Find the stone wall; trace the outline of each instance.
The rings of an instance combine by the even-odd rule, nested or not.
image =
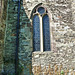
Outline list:
[[[50,15],[49,14],[50,18],[50,25],[51,29],[50,27],[51,31],[50,29],[51,33],[51,51],[45,52],[33,52],[32,57],[32,66],[39,65],[41,64],[42,66],[46,66],[50,64],[52,65],[56,63],[57,64],[63,64],[64,68],[66,67],[70,68],[73,67],[75,68],[74,64],[75,62],[75,24],[74,20],[75,16],[74,18],[75,14],[75,0],[23,0],[23,5],[28,16],[30,18],[32,10],[36,7],[35,6],[40,4],[41,2],[43,6],[46,7]],[[32,20],[31,21],[32,23]]]
[[[16,56],[15,58],[16,50],[16,46],[17,46],[16,42],[16,38],[17,32],[16,34],[17,30],[16,28],[18,21],[18,0],[14,1],[16,0],[10,1],[12,0],[8,0],[7,6],[7,10],[6,23],[5,33],[5,37],[4,41],[5,39],[4,48],[5,48],[3,53],[4,55],[3,54],[4,58],[4,72],[7,74],[11,75],[15,75],[15,64],[16,66],[15,62]],[[30,60],[32,60],[31,56],[32,58],[31,39],[31,32],[30,21],[27,16],[24,10],[23,3],[23,1],[21,0],[20,5],[20,18],[19,22],[20,24],[20,28],[18,29],[19,31],[19,35],[18,39],[19,37],[19,41],[18,56],[18,68],[17,66],[18,70],[16,71],[18,71],[18,75],[32,75],[32,72],[31,67],[32,61]]]
[[[3,13],[4,1],[2,0],[0,0],[0,75],[3,70],[3,55],[4,43],[4,36],[5,24],[4,25],[5,21],[3,17]]]
[[[72,6],[71,4],[72,10],[72,23],[73,27],[72,27],[75,32],[75,0],[72,0]]]
[[[3,52],[4,56],[3,54],[4,62],[4,67],[5,73],[10,74],[14,74],[15,72],[15,61],[14,63],[15,57],[15,52],[16,44],[15,46],[16,42],[15,44],[16,40],[16,31],[17,17],[17,10],[16,8],[14,12],[14,7],[17,7],[19,5],[15,3],[17,2],[12,3],[14,2],[10,1],[10,3],[8,0],[7,4],[7,8],[6,15],[7,13],[6,19],[6,23],[5,32],[4,45],[5,49],[4,47],[4,54]]]
[[[31,69],[31,65],[34,66],[38,65],[47,66],[50,64],[53,66],[55,64],[63,64],[64,69],[66,67],[70,68],[73,67],[75,68],[74,64],[75,62],[75,21],[74,23],[75,17],[75,1],[73,0],[23,0],[22,2],[21,0],[20,17],[20,21],[19,38],[19,50],[18,54],[20,67],[19,71],[22,70],[22,75],[28,75],[32,74]],[[7,74],[14,74],[15,72],[15,58],[16,40],[16,28],[17,22],[18,4],[18,0],[8,0],[7,7],[7,14],[5,11],[3,18],[4,18],[3,23],[0,27],[0,31],[2,31],[3,29],[3,33],[1,34],[0,35],[3,35],[2,39],[0,36],[0,53],[1,55],[3,49],[3,45],[5,48],[3,52],[4,64],[4,69]],[[35,7],[36,6],[38,6],[41,5],[46,8],[47,8],[49,15],[50,19],[50,23],[51,41],[51,51],[43,52],[34,52],[32,53],[33,47],[32,42],[32,35],[33,37],[32,29],[33,31],[32,25],[32,21],[31,17],[32,11]],[[4,32],[4,27],[5,28],[6,28],[5,31],[5,33]],[[5,22],[5,18],[6,20],[6,25]],[[5,35],[5,39],[4,37],[4,34],[6,34]],[[31,54],[32,54],[32,58],[31,59]],[[2,63],[2,58],[1,61],[0,63]],[[7,17],[4,16],[8,15],[7,16]],[[4,42],[4,44],[1,43]],[[2,25],[3,27],[1,27]],[[32,59],[32,63],[31,61]],[[2,64],[1,65],[2,67]]]

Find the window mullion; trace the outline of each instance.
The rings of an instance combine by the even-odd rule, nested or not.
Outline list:
[[[43,28],[42,21],[42,17],[40,15],[40,49],[42,53],[43,51]]]

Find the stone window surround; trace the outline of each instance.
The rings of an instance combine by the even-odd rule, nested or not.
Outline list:
[[[36,53],[41,52],[51,52],[56,51],[52,48],[54,48],[53,43],[54,45],[53,40],[53,33],[52,29],[53,25],[52,16],[50,9],[49,11],[48,8],[44,7],[46,6],[41,5],[35,8],[36,10],[37,11],[39,7],[43,7],[45,10],[46,11],[49,13],[45,13],[43,16],[46,14],[47,14],[49,18],[49,21],[50,25],[49,23],[50,27],[50,49],[52,50],[48,51],[43,51],[43,35],[42,31],[43,33],[42,29],[43,31],[42,24],[42,18],[38,12],[34,13],[33,14],[32,18],[31,23],[33,26],[32,22],[34,15],[37,14],[39,16],[40,20],[40,40],[41,44],[40,45],[40,50],[42,51],[34,51],[34,53],[38,52]],[[33,40],[33,39],[32,38],[32,40]],[[33,45],[33,42],[32,43]]]

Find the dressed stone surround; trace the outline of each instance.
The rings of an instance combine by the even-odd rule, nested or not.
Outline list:
[[[50,28],[51,36],[50,34],[51,38],[51,51],[41,52],[33,52],[32,57],[32,66],[40,65],[41,64],[42,66],[46,66],[50,64],[52,65],[56,63],[59,64],[63,64],[64,69],[66,67],[70,68],[73,67],[75,68],[74,64],[75,62],[75,21],[74,23],[75,19],[75,0],[23,0],[23,5],[25,9],[26,13],[28,16],[30,18],[32,10],[36,7],[35,6],[41,3],[42,3],[42,6],[46,8],[47,8],[49,14],[50,20]],[[31,21],[32,23],[32,20]]]

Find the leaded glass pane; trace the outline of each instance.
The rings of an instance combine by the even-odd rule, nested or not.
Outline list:
[[[50,29],[49,24],[49,18],[47,14],[43,17],[43,34],[44,46],[44,51],[50,51],[50,32],[49,27]]]
[[[38,11],[41,15],[45,13],[45,9],[43,7],[39,7],[41,8],[38,8]]]
[[[35,15],[33,19],[33,47],[34,51],[40,51],[40,20],[38,15]]]

